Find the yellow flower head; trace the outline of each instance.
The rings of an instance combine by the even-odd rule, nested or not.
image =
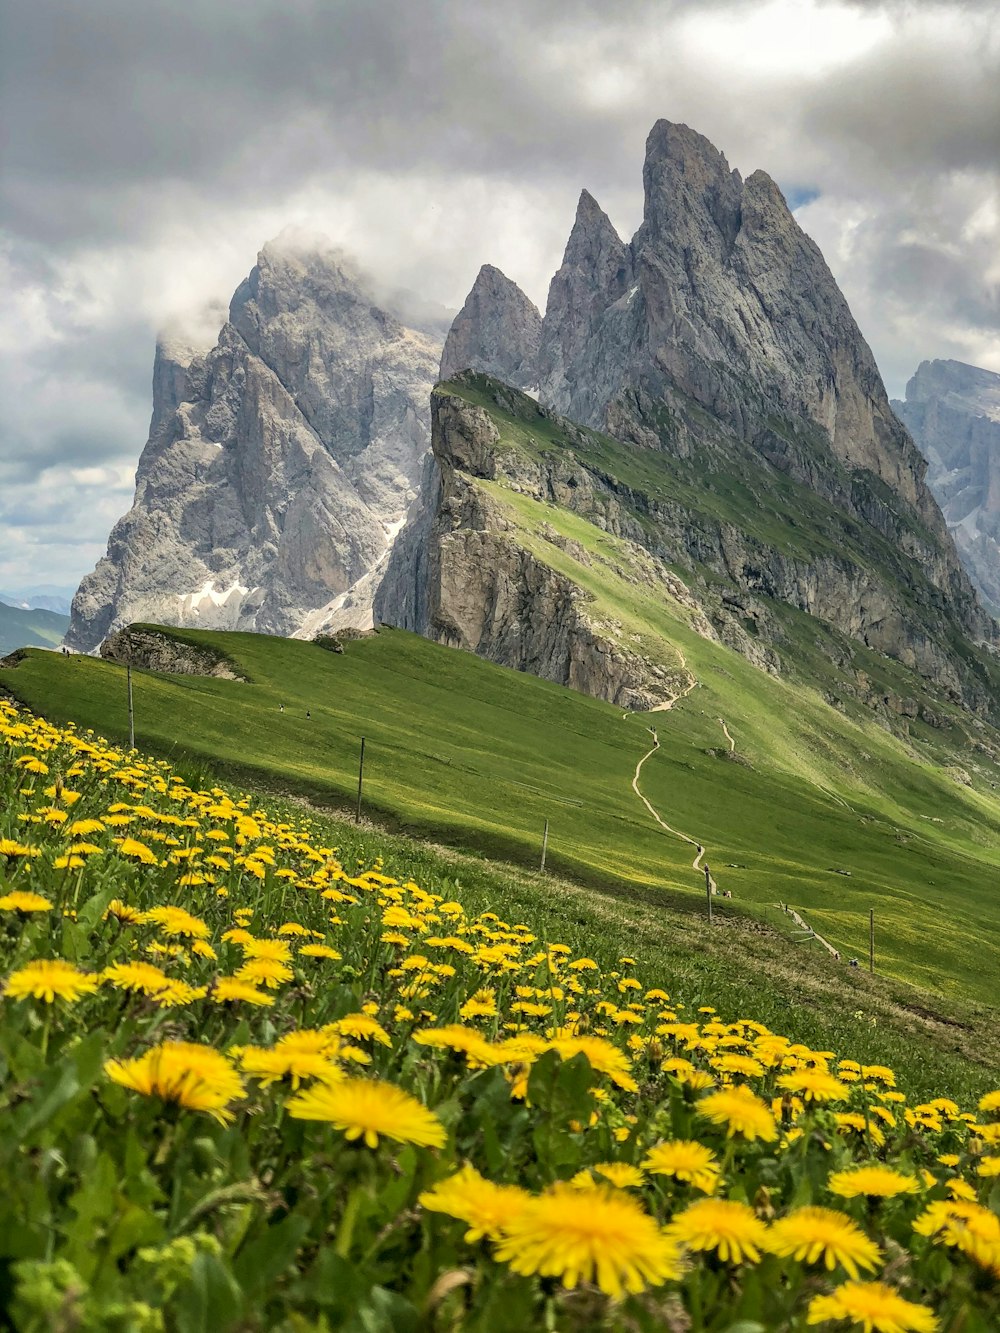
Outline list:
[[[919,1190],[919,1183],[916,1178],[879,1164],[863,1165],[834,1173],[828,1179],[827,1187],[833,1193],[846,1198],[865,1196],[889,1198]]]
[[[290,1099],[286,1105],[287,1112],[295,1118],[329,1123],[344,1132],[348,1140],[363,1139],[368,1147],[377,1148],[380,1135],[400,1142],[429,1147],[443,1147],[447,1141],[446,1131],[438,1118],[413,1096],[394,1085],[382,1081],[345,1078],[333,1084],[315,1086]]]
[[[587,1191],[584,1203],[579,1190],[561,1181],[525,1204],[503,1227],[503,1237],[497,1248],[496,1259],[507,1262],[515,1273],[558,1278],[565,1287],[574,1288],[582,1282],[593,1283],[615,1300],[679,1276],[677,1247],[632,1197],[603,1185]]]
[[[760,1248],[766,1243],[767,1229],[748,1205],[740,1202],[706,1198],[693,1203],[674,1217],[667,1229],[669,1235],[691,1249],[702,1251],[716,1250],[721,1260],[735,1263],[760,1261]]]
[[[116,988],[153,995],[162,990],[168,985],[170,978],[159,968],[152,964],[139,961],[113,965],[105,969],[102,977]]]
[[[726,1126],[728,1138],[739,1134],[751,1141],[758,1139],[772,1142],[777,1136],[777,1128],[773,1115],[765,1103],[744,1086],[740,1085],[715,1092],[701,1098],[696,1105],[697,1114],[706,1118],[716,1125]]]
[[[631,1188],[641,1188],[644,1182],[641,1170],[633,1165],[622,1162],[610,1162],[596,1164],[590,1170],[619,1189]]]
[[[652,1148],[643,1163],[643,1168],[648,1174],[670,1176],[691,1185],[705,1194],[714,1194],[719,1182],[720,1168],[711,1149],[699,1142],[687,1140],[674,1140],[658,1144]]]
[[[48,899],[37,893],[25,891],[13,891],[0,897],[0,911],[19,912],[25,914],[52,910],[53,905]]]
[[[119,845],[119,851],[121,855],[137,861],[142,864],[153,865],[158,865],[158,861],[156,856],[147,845],[135,839],[125,837]]]
[[[167,937],[207,938],[210,933],[208,926],[201,920],[181,908],[174,906],[159,906],[149,909],[145,914],[145,920],[155,922]]]
[[[778,1077],[777,1086],[782,1089],[797,1094],[807,1101],[824,1102],[844,1100],[850,1096],[849,1086],[822,1068],[802,1068]]]
[[[155,1046],[136,1059],[107,1061],[104,1067],[106,1074],[114,1081],[145,1096],[154,1096],[190,1109],[207,1112],[223,1124],[234,1118],[227,1107],[245,1094],[242,1079],[228,1059],[213,1048],[195,1043],[168,1041]]]
[[[483,1178],[472,1166],[467,1164],[456,1174],[440,1182],[431,1190],[420,1194],[418,1201],[423,1208],[461,1220],[469,1226],[463,1237],[467,1243],[473,1244],[483,1239],[499,1241],[505,1227],[515,1219],[531,1196],[516,1186],[498,1185]]]
[[[258,1006],[270,1006],[274,1004],[274,998],[258,988],[252,983],[234,976],[217,978],[210,994],[211,1001],[219,1004],[228,1003],[246,1003]]]
[[[848,1320],[868,1333],[936,1333],[939,1323],[929,1308],[906,1300],[894,1289],[882,1283],[850,1281],[837,1288],[831,1295],[814,1297],[808,1308],[807,1323],[811,1325]]]
[[[8,997],[18,999],[29,997],[51,1003],[57,998],[73,1003],[98,988],[100,978],[95,974],[83,972],[67,961],[59,959],[45,960],[40,958],[11,973],[4,986],[4,992]]]
[[[815,1264],[822,1260],[830,1272],[840,1263],[851,1278],[859,1278],[859,1267],[872,1271],[879,1266],[881,1257],[879,1249],[852,1219],[837,1211],[820,1207],[800,1207],[771,1225],[765,1245],[770,1253],[783,1257],[790,1257],[801,1263]]]

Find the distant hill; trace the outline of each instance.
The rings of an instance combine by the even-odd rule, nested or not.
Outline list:
[[[23,609],[0,602],[0,657],[22,647],[35,646],[54,648],[61,643],[69,624],[69,616],[43,609]]]
[[[24,609],[40,609],[57,612],[69,616],[75,588],[48,584],[43,584],[14,591],[0,590],[0,603]]]

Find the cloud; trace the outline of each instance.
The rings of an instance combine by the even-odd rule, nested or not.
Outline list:
[[[0,313],[4,422],[0,430],[0,578],[73,580],[83,573],[129,500],[127,481],[146,434],[154,332],[165,324],[209,343],[261,244],[291,222],[325,231],[425,323],[460,305],[482,261],[495,262],[542,304],[583,185],[594,193],[625,236],[641,218],[641,166],[645,135],[658,116],[685,121],[709,136],[744,174],[762,166],[779,181],[842,284],[894,394],[922,358],[949,354],[1000,370],[999,249],[996,148],[1000,126],[1000,35],[990,2],[916,3],[911,0],[566,0],[560,5],[476,0],[209,0],[195,7],[176,0],[47,0],[45,6],[14,0],[0,44],[0,114],[6,133],[0,176],[0,276],[7,298]],[[28,521],[35,491],[61,510],[62,526]],[[120,479],[104,491],[95,479],[104,467]]]

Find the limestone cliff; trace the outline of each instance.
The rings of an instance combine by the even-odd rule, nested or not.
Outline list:
[[[1000,374],[952,360],[923,361],[906,386],[905,401],[893,401],[892,406],[928,460],[928,482],[938,502],[969,575],[989,609],[1000,616]]]
[[[264,247],[249,278],[238,288],[216,346],[204,356],[176,343],[160,342],[154,363],[151,433],[139,461],[134,506],[111,532],[107,554],[76,592],[67,643],[89,651],[117,627],[136,621],[293,634],[371,622],[371,599],[388,551],[420,484],[429,438],[428,395],[436,373],[439,345],[377,306],[350,263],[321,238],[286,235]]]

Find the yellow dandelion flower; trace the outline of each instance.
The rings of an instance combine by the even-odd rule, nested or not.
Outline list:
[[[142,864],[153,865],[158,865],[157,857],[147,845],[140,841],[130,838],[124,838],[119,845],[118,849],[121,855],[137,861]]]
[[[214,984],[209,997],[214,1003],[246,1003],[259,1006],[272,1006],[275,1002],[274,998],[250,982],[233,976],[219,978]]]
[[[245,1095],[241,1077],[229,1060],[213,1048],[195,1043],[168,1041],[152,1048],[141,1056],[131,1060],[112,1060],[105,1063],[105,1073],[115,1082],[145,1096],[154,1096],[190,1109],[207,1112],[223,1124],[233,1119],[228,1105]]]
[[[109,903],[102,917],[103,921],[113,916],[122,924],[142,924],[146,919],[146,913],[116,898]]]
[[[894,1289],[882,1283],[850,1281],[840,1286],[831,1295],[814,1297],[808,1308],[807,1323],[811,1325],[846,1320],[863,1329],[864,1333],[935,1333],[939,1326],[937,1319],[929,1308],[906,1300]]]
[[[82,868],[86,863],[85,859],[77,855],[65,854],[59,856],[54,859],[53,864],[53,869],[75,869]]]
[[[52,910],[53,904],[45,897],[37,893],[26,891],[13,891],[0,897],[0,911],[20,912],[25,914]]]
[[[4,856],[10,859],[37,857],[41,855],[41,849],[20,843],[12,839],[4,837],[0,839],[0,856]]]
[[[987,1113],[1000,1112],[1000,1089],[985,1094],[978,1103],[977,1109],[981,1112]],[[2,851],[2,843],[0,843],[0,851]]]
[[[723,1261],[736,1263],[760,1261],[760,1248],[766,1244],[767,1228],[748,1205],[740,1202],[707,1198],[694,1202],[675,1216],[666,1230],[670,1236],[690,1249],[702,1251],[715,1250]]]
[[[777,1127],[773,1116],[767,1105],[742,1084],[703,1096],[696,1105],[696,1113],[708,1119],[714,1124],[727,1127],[727,1138],[739,1134],[751,1142],[755,1140],[772,1141],[777,1137]]]
[[[833,1193],[846,1198],[865,1196],[889,1198],[919,1190],[919,1183],[916,1178],[879,1164],[859,1166],[831,1174],[826,1187]]]
[[[466,1223],[468,1227],[463,1239],[472,1245],[483,1239],[500,1241],[505,1227],[514,1220],[531,1197],[528,1193],[515,1186],[496,1184],[485,1179],[470,1165],[466,1165],[458,1172],[419,1196],[418,1201],[425,1210],[443,1213]]]
[[[1000,1176],[1000,1156],[996,1155],[987,1155],[980,1158],[977,1168],[977,1174],[981,1177],[988,1178],[992,1178]]]
[[[658,1144],[650,1150],[642,1165],[647,1174],[671,1176],[707,1194],[714,1193],[719,1183],[720,1169],[713,1151],[699,1142],[687,1140],[674,1140]]]
[[[849,1097],[850,1090],[847,1084],[821,1068],[802,1068],[781,1076],[777,1079],[777,1087],[799,1095],[807,1101],[824,1102],[843,1100]]]
[[[113,965],[105,969],[102,977],[116,988],[152,995],[166,987],[170,979],[161,969],[152,964],[139,961]]]
[[[342,960],[342,955],[336,949],[321,943],[309,943],[300,947],[298,951],[300,956],[319,958],[334,961]]]
[[[71,963],[61,959],[40,959],[31,962],[10,974],[4,986],[4,992],[9,998],[20,999],[29,997],[51,1003],[57,998],[73,1003],[97,989],[99,984],[99,977],[95,974],[83,972]]]
[[[585,1207],[581,1203],[581,1191],[562,1181],[526,1203],[503,1227],[503,1237],[496,1250],[497,1259],[508,1263],[515,1273],[558,1278],[565,1287],[574,1288],[582,1282],[593,1283],[615,1300],[679,1276],[678,1249],[639,1204],[628,1195],[608,1187],[597,1187],[587,1192]]]
[[[92,817],[72,822],[66,831],[69,837],[83,838],[96,833],[103,832],[105,827],[103,821]]]
[[[392,1084],[374,1080],[346,1078],[330,1085],[318,1085],[298,1094],[286,1103],[287,1112],[295,1118],[329,1123],[344,1132],[349,1141],[362,1139],[369,1148],[377,1148],[380,1135],[400,1142],[429,1147],[443,1147],[447,1140],[446,1131],[438,1118],[413,1096]]]
[[[288,1078],[293,1090],[297,1090],[303,1080],[313,1078],[323,1081],[332,1081],[344,1077],[328,1053],[335,1047],[335,1040],[323,1032],[303,1032],[290,1034],[270,1049],[250,1046],[243,1049],[240,1061],[243,1071],[266,1086]]]
[[[172,1008],[192,1003],[205,998],[208,992],[205,986],[193,986],[179,979],[168,979],[167,984],[161,989],[155,992],[151,998],[159,1008]]]
[[[252,960],[265,959],[288,964],[292,957],[292,951],[290,946],[286,941],[278,939],[255,939],[251,938],[240,942],[245,957]]]
[[[815,1264],[822,1260],[827,1270],[832,1271],[839,1263],[852,1279],[858,1279],[860,1267],[872,1271],[879,1266],[881,1259],[880,1249],[852,1219],[837,1211],[820,1207],[807,1206],[799,1208],[771,1224],[764,1247],[771,1253],[783,1257],[790,1257],[801,1263]]]
[[[208,938],[210,932],[208,926],[201,920],[181,908],[174,906],[159,906],[149,909],[145,914],[145,920],[153,922],[159,926],[162,933],[168,937]]]
[[[757,1060],[749,1056],[734,1052],[729,1052],[720,1056],[714,1057],[710,1060],[711,1066],[719,1072],[732,1075],[736,1074],[746,1077],[755,1078],[762,1077],[764,1073],[764,1066]]]
[[[624,1052],[605,1039],[594,1036],[559,1037],[550,1043],[550,1048],[556,1051],[564,1061],[569,1061],[579,1054],[583,1054],[595,1072],[605,1075],[618,1087],[629,1092],[637,1092],[638,1085],[631,1073],[631,1064]]]
[[[263,985],[270,989],[276,989],[294,977],[294,971],[284,963],[267,958],[258,958],[243,964],[234,974],[236,979],[256,986]]]
[[[392,1043],[388,1034],[373,1016],[363,1013],[356,1013],[347,1015],[329,1025],[330,1029],[339,1035],[361,1039],[372,1039],[385,1046],[391,1048]]]
[[[634,1165],[622,1162],[612,1162],[595,1164],[591,1169],[595,1174],[601,1176],[617,1188],[622,1189],[631,1187],[640,1188],[644,1182],[642,1171]]]

